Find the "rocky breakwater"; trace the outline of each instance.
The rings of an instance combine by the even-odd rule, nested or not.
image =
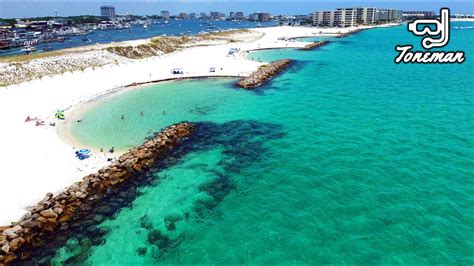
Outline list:
[[[9,265],[17,259],[27,259],[30,255],[30,250],[42,246],[53,234],[57,234],[67,230],[73,220],[77,221],[84,212],[80,206],[89,205],[96,203],[101,200],[106,193],[115,186],[142,174],[159,160],[166,159],[169,152],[195,131],[195,126],[190,123],[181,123],[169,127],[163,130],[152,139],[147,141],[142,145],[132,149],[118,158],[115,162],[93,174],[84,177],[82,181],[76,183],[54,197],[52,193],[47,194],[44,199],[29,209],[28,213],[17,222],[13,222],[10,226],[0,226],[0,265]]]
[[[323,40],[325,41],[314,42],[307,45],[302,48],[300,48],[300,50],[309,51],[309,50],[313,50],[329,43],[329,40]]]
[[[361,31],[365,29],[354,29],[356,30],[348,31],[348,32],[337,35],[336,37],[339,38],[347,37],[347,36],[361,32]]]
[[[258,70],[254,72],[249,76],[237,82],[237,86],[244,88],[249,89],[255,88],[260,86],[280,73],[286,69],[294,61],[290,59],[283,59],[281,60],[274,61],[266,65],[261,66]]]

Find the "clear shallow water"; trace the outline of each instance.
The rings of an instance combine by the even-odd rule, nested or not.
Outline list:
[[[290,58],[298,60],[291,69],[261,89],[254,91],[238,90],[232,86],[235,80],[217,79],[163,83],[123,93],[91,108],[72,130],[79,140],[91,146],[127,148],[141,143],[148,133],[182,120],[203,121],[200,134],[179,162],[155,173],[157,182],[139,188],[139,195],[130,205],[98,225],[107,232],[94,241],[95,245],[85,244],[93,236],[77,233],[56,255],[54,262],[109,263],[228,263],[285,264],[291,263],[406,264],[448,263],[471,264],[474,260],[474,81],[472,60],[474,35],[473,30],[453,30],[449,50],[464,49],[468,61],[461,65],[395,65],[395,44],[419,42],[402,27],[372,30],[342,39],[334,39],[331,44],[314,51],[274,50],[251,54],[263,60]]]

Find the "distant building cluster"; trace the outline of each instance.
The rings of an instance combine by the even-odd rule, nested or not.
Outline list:
[[[101,5],[100,10],[101,17],[103,17],[109,20],[114,20],[116,19],[115,8],[112,6],[102,6]]]
[[[355,8],[339,8],[334,10],[322,11],[316,11],[313,15],[313,25],[327,27],[350,27],[360,25],[367,25],[402,20],[402,11],[393,9],[381,9],[370,7],[357,7]]]
[[[434,18],[436,17],[436,13],[432,11],[403,11],[402,16],[404,20],[410,20],[422,18]]]
[[[171,15],[169,11],[164,10],[160,12],[160,18],[165,20],[176,19],[200,19],[223,20],[246,20],[258,22],[265,22],[269,21],[273,18],[269,13],[261,12],[252,13],[247,16],[245,16],[243,12],[239,11],[231,11],[228,16],[221,12],[216,11],[212,11],[208,13],[201,12],[200,14],[194,13],[189,13],[182,12],[177,15]],[[110,20],[117,20],[114,6],[105,5],[100,7],[100,15],[104,18]]]
[[[242,20],[246,17],[244,17],[244,13],[242,12],[235,12],[231,11],[229,14],[229,18],[232,19],[238,20]]]

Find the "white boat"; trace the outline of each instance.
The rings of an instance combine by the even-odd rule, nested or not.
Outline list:
[[[26,47],[20,50],[27,53],[25,54],[28,54],[32,52],[35,52],[37,50],[36,47],[32,46],[24,46]]]

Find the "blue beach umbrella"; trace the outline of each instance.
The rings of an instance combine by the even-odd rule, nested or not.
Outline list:
[[[88,149],[83,149],[79,150],[79,154],[80,153],[85,155],[90,153],[90,150]]]

